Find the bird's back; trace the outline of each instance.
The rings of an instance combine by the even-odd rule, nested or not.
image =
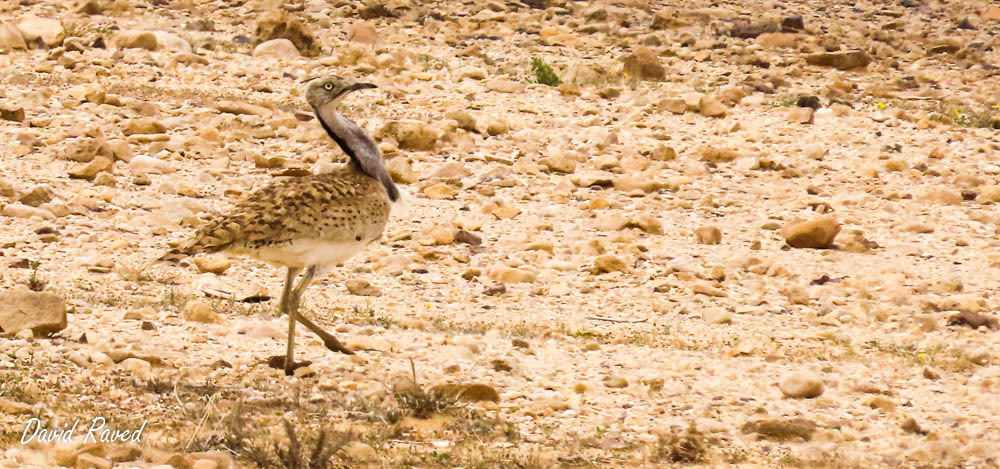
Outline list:
[[[378,181],[348,166],[329,173],[302,177],[273,183],[258,190],[239,203],[228,213],[211,219],[201,227],[191,241],[176,251],[186,254],[226,251],[237,254],[246,254],[272,262],[291,266],[310,265],[318,255],[320,261],[339,262],[369,243],[380,238],[389,215],[390,204],[386,188]],[[309,259],[299,258],[309,253],[313,256]]]

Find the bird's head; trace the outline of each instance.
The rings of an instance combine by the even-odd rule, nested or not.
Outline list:
[[[302,81],[305,88],[305,95],[308,102],[312,107],[318,109],[331,102],[336,101],[353,91],[371,88],[376,88],[376,85],[370,83],[358,82],[334,75],[312,78]]]

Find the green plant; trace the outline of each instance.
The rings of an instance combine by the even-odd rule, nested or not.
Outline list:
[[[37,272],[40,265],[40,261],[30,261],[29,264],[31,271],[27,284],[30,290],[35,291],[42,291],[47,283],[38,279]]]
[[[539,58],[533,57],[531,60],[531,66],[536,78],[534,82],[551,86],[557,86],[561,84],[561,80],[551,67]]]

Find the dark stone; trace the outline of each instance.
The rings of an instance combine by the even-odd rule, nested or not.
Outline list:
[[[764,33],[777,32],[779,31],[779,26],[775,23],[771,22],[761,23],[755,23],[737,22],[729,31],[729,35],[733,37],[744,39],[753,39]]]
[[[815,109],[818,109],[822,107],[819,97],[812,95],[800,95],[797,100],[796,105],[798,107],[807,107]]]
[[[805,29],[803,20],[802,16],[791,16],[783,19],[781,23],[781,30],[784,32],[791,32],[802,31]]]

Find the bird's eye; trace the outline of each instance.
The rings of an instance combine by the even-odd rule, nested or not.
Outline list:
[[[333,89],[333,84],[331,83],[326,83],[324,86],[325,89],[328,90],[328,91]]]

